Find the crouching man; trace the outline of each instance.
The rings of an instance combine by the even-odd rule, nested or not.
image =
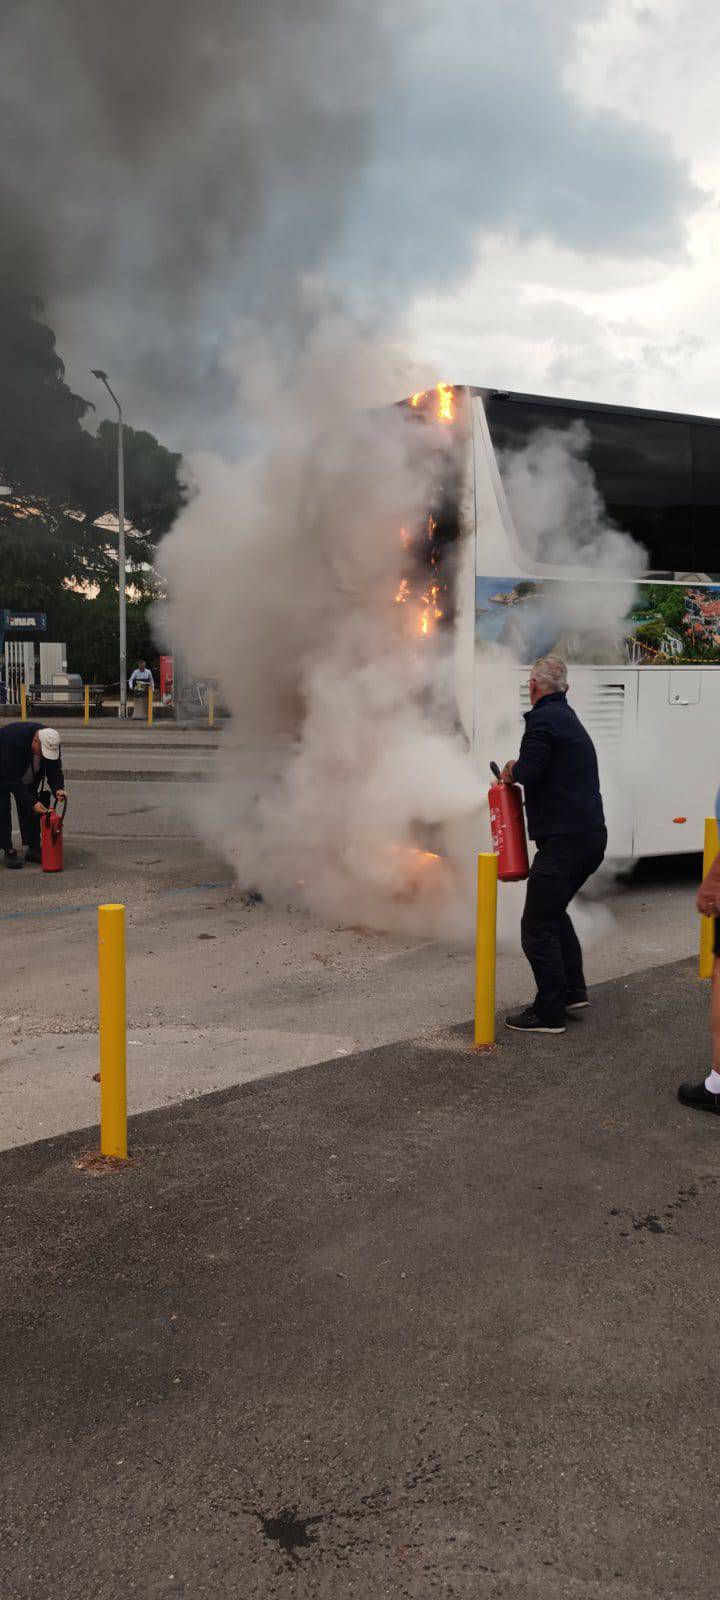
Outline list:
[[[66,798],[62,766],[60,737],[57,731],[36,722],[12,722],[0,728],[0,849],[3,853],[6,868],[20,868],[24,862],[12,845],[12,824],[11,803],[14,798],[22,841],[26,848],[25,860],[39,863],[41,859],[40,838],[40,817],[47,809],[39,797],[41,790],[47,786],[58,801]]]
[[[529,835],[538,848],[530,871],[521,929],[522,949],[532,968],[537,991],[532,1005],[506,1018],[506,1026],[524,1032],[563,1033],[566,1013],[586,1007],[588,1002],[581,947],[568,913],[568,905],[604,858],[607,840],[596,753],[591,738],[567,702],[567,670],[565,664],[554,656],[537,660],[529,678],[530,711],[525,714],[526,727],[517,761],[506,763],[501,779],[523,785]]]

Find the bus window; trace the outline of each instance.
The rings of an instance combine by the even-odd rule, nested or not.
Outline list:
[[[691,428],[694,490],[693,525],[694,569],[714,577],[720,575],[720,426],[716,424],[693,424]]]
[[[496,450],[520,449],[540,427],[566,431],[574,421],[582,421],[590,436],[587,458],[610,519],[648,550],[648,571],[668,573],[693,567],[691,515],[692,489],[690,430],[688,423],[654,418],[641,412],[631,412],[493,395],[487,405],[488,424]],[[522,544],[522,528],[517,527],[518,536]]]

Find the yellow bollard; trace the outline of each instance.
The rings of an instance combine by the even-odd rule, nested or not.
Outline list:
[[[477,907],[475,1014],[474,1035],[475,1046],[493,1045],[495,1038],[496,927],[497,911],[497,856],[493,853],[483,853],[478,856],[478,884]]]
[[[126,1016],[125,973],[125,907],[121,904],[105,904],[98,908],[100,1075],[101,1112],[101,1151],[104,1156],[127,1159]]]
[[[84,724],[88,726],[90,718],[90,694],[89,685],[84,685]]]
[[[152,685],[148,685],[148,696],[147,719],[148,726],[153,725],[153,689]]]
[[[27,686],[25,682],[22,682],[20,686],[20,721],[27,721]]]
[[[714,919],[710,917],[701,917],[700,925],[699,974],[700,979],[708,979],[712,977],[713,965]],[[707,875],[720,849],[717,821],[714,817],[707,817],[705,821],[703,863],[703,878]]]
[[[215,715],[215,695],[214,690],[211,686],[208,691],[208,727],[214,727]]]

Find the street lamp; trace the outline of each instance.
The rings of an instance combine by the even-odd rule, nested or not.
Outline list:
[[[123,421],[121,405],[110,385],[107,374],[101,369],[92,369],[93,374],[106,388],[118,410],[118,553],[120,692],[119,717],[127,718],[127,650],[126,627],[126,566],[125,543],[124,505]]]

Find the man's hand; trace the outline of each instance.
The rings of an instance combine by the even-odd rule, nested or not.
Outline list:
[[[60,789],[56,791],[55,799],[58,801],[67,801],[67,796],[66,791]]]
[[[699,888],[696,898],[697,911],[704,916],[715,916],[720,914],[720,857],[717,857]]]
[[[698,890],[696,900],[697,909],[700,914],[707,917],[717,916],[720,912],[720,886],[703,883]]]
[[[515,763],[514,761],[508,761],[502,770],[500,776],[500,781],[510,785],[513,781],[513,775]]]
[[[47,808],[38,800],[33,806],[33,812],[38,815],[43,815],[47,814]]]

